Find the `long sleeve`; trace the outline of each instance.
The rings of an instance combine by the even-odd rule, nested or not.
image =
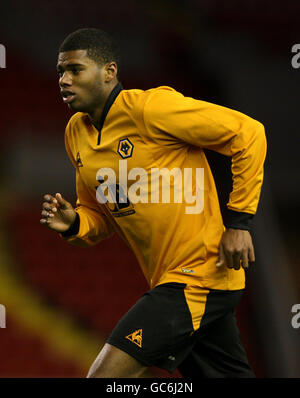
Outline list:
[[[186,143],[191,145],[214,150],[222,154],[232,157],[233,189],[229,198],[228,207],[231,219],[234,219],[236,212],[246,213],[250,216],[256,214],[263,178],[263,167],[266,154],[266,139],[263,124],[237,111],[217,105],[187,97],[167,87],[165,87],[149,95],[144,106],[144,122],[146,130],[151,138],[176,150],[176,145],[180,147]]]
[[[77,214],[75,222],[70,229],[61,235],[66,240],[70,243],[77,246],[89,246],[94,245],[107,238],[115,232],[114,227],[101,207],[102,205],[98,203],[84,182],[81,176],[73,156],[66,137],[65,142],[66,149],[71,161],[76,169],[76,188],[77,198],[75,210]]]

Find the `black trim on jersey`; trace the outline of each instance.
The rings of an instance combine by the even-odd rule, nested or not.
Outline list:
[[[62,237],[67,237],[77,235],[79,231],[80,223],[80,218],[78,213],[76,211],[76,216],[75,220],[68,230],[64,232],[61,233]]]
[[[252,214],[241,212],[237,212],[232,210],[226,209],[226,213],[224,216],[224,224],[226,228],[229,228],[238,229],[251,231],[252,223],[254,215]]]
[[[101,118],[99,124],[99,126],[97,126],[98,132],[99,130],[97,145],[101,144],[100,143],[101,137],[101,130],[102,130],[105,119],[113,103],[118,95],[123,89],[122,85],[119,81],[118,83],[111,92],[104,106],[103,113],[102,111]]]

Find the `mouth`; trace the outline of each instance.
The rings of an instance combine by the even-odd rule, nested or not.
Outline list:
[[[66,103],[71,103],[74,99],[76,95],[76,94],[70,91],[62,90],[61,93],[63,100]]]

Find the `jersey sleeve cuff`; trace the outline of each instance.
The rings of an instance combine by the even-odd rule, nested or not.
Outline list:
[[[61,233],[61,236],[65,238],[68,237],[76,235],[79,233],[80,222],[80,218],[78,213],[76,211],[76,216],[75,220],[71,226],[67,231]]]
[[[229,209],[227,209],[224,219],[224,224],[227,229],[229,228],[245,230],[251,231],[252,225],[254,215],[252,214],[241,212],[234,211]]]

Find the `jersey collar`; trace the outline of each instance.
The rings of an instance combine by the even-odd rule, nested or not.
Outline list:
[[[121,83],[119,81],[118,83],[111,92],[104,106],[103,111],[101,115],[101,117],[98,128],[99,131],[97,145],[101,144],[100,143],[101,137],[101,133],[104,123],[106,116],[119,93],[123,90],[123,87]]]

